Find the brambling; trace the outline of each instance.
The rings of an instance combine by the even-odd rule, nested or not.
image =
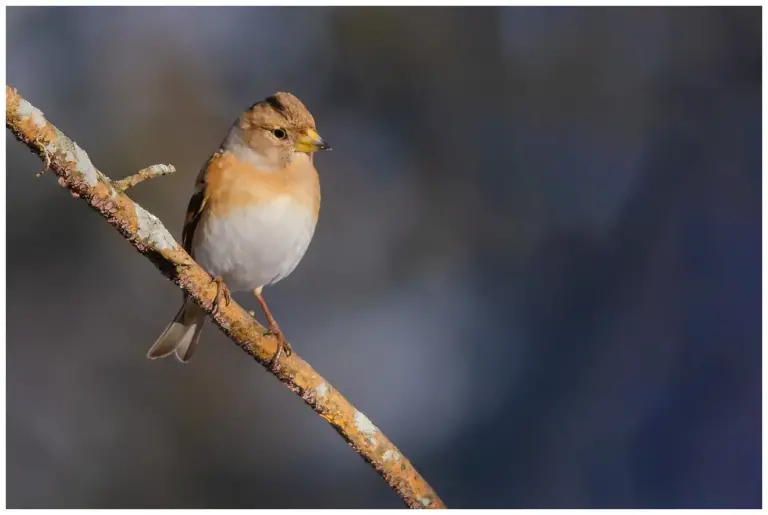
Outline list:
[[[313,152],[331,149],[316,131],[314,118],[300,100],[290,93],[279,92],[245,110],[235,122],[218,150],[211,156],[198,175],[195,191],[189,203],[182,235],[183,247],[214,279],[217,285],[216,310],[222,301],[229,303],[230,291],[253,291],[267,319],[269,332],[277,337],[278,345],[272,364],[276,364],[281,352],[290,355],[291,351],[262,294],[262,289],[288,276],[302,259],[313,237],[318,217],[321,197],[318,174],[313,164]],[[149,350],[148,357],[152,359],[164,357],[174,352],[181,362],[189,361],[195,349],[205,320],[205,312],[186,295],[183,305],[173,320]]]

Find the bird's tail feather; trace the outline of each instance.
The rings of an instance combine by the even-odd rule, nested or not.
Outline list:
[[[149,350],[147,357],[151,359],[163,358],[174,352],[180,361],[187,362],[192,356],[200,336],[201,331],[205,321],[205,312],[190,299],[185,299],[184,303],[173,320]]]

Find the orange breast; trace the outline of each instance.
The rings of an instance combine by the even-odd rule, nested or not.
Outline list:
[[[209,162],[204,173],[206,185],[206,201],[209,216],[226,216],[231,210],[247,207],[257,207],[286,195],[292,197],[297,204],[302,205],[312,212],[316,221],[319,212],[320,202],[320,189],[318,175],[310,160],[298,159],[284,169],[277,171],[263,171],[250,164],[243,162],[227,151],[215,154]]]

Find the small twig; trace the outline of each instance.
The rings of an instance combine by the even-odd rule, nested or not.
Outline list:
[[[277,348],[277,338],[265,335],[267,328],[263,327],[236,302],[214,309],[210,285],[212,277],[201,268],[172,236],[157,218],[117,190],[120,182],[114,183],[93,165],[85,151],[46,120],[41,112],[20,96],[16,90],[6,86],[6,126],[19,140],[44,159],[48,155],[51,170],[59,179],[59,183],[73,194],[80,197],[99,213],[141,253],[150,259],[162,273],[176,284],[210,316],[213,323],[244,351],[265,367],[334,428],[365,461],[369,463],[410,508],[444,508],[442,501],[411,463],[369,418],[358,410],[295,352],[280,359],[280,367],[274,370],[268,369]]]
[[[173,165],[156,164],[140,170],[140,171],[135,174],[112,183],[115,189],[122,192],[148,179],[174,173],[176,171]]]

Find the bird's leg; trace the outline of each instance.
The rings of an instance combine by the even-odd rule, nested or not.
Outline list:
[[[225,306],[229,306],[231,299],[231,295],[228,288],[224,282],[222,276],[217,276],[212,279],[211,284],[215,283],[217,288],[217,292],[213,302],[213,312],[219,312],[220,307],[223,300]]]
[[[268,321],[268,334],[274,335],[277,340],[277,349],[275,354],[270,361],[270,369],[275,370],[279,358],[282,352],[287,356],[289,356],[293,353],[291,347],[285,339],[276,321],[272,315],[261,292],[261,288],[256,288],[254,293]]]

